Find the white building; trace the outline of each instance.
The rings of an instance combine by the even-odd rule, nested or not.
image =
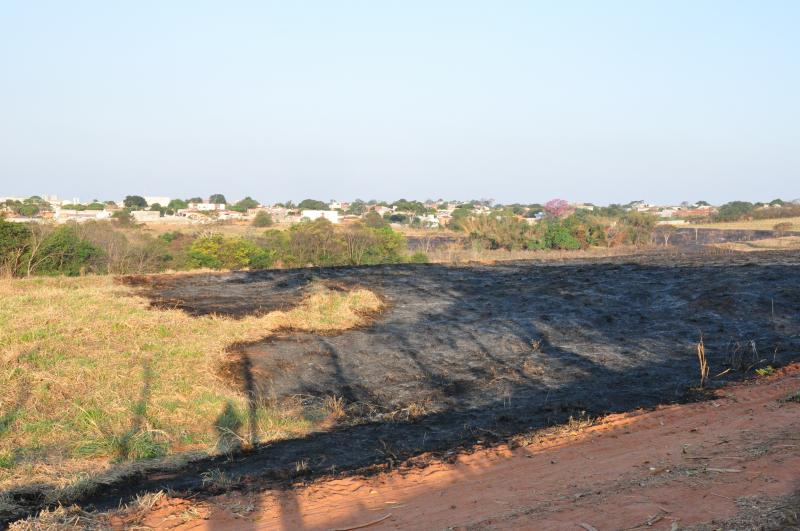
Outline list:
[[[326,219],[332,223],[337,224],[339,223],[339,214],[337,211],[331,210],[326,211],[322,210],[302,210],[301,214],[301,218],[305,218],[313,221],[317,219],[322,218]]]
[[[64,223],[72,221],[79,223],[87,221],[94,221],[107,220],[112,217],[112,212],[108,210],[75,210],[63,209],[56,207],[53,214],[53,220],[58,223]]]
[[[437,215],[431,214],[426,214],[419,216],[420,222],[422,226],[429,227],[435,227],[440,225],[440,221]]]
[[[221,203],[190,203],[188,209],[196,211],[205,212],[220,211],[225,210],[227,204]]]
[[[144,196],[145,201],[146,201],[148,206],[152,206],[154,204],[158,204],[163,207],[167,207],[170,202],[171,198],[163,196]]]
[[[159,220],[161,216],[159,211],[151,211],[132,211],[131,215],[137,223],[143,223],[155,221]]]
[[[658,211],[658,216],[662,218],[671,218],[677,215],[679,211],[679,207],[665,207]]]

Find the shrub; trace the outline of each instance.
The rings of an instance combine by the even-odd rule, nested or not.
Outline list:
[[[364,217],[364,223],[367,227],[374,228],[378,228],[387,227],[388,225],[387,221],[379,214],[373,210],[367,213]]]
[[[96,271],[103,254],[101,250],[89,242],[80,238],[75,228],[71,226],[64,226],[57,229],[45,237],[38,249],[30,248],[25,259],[32,258],[36,264],[34,269],[38,274],[52,275],[63,274],[69,276],[76,276],[85,272]]]
[[[720,207],[718,212],[714,218],[717,221],[735,221],[740,220],[751,215],[756,207],[751,202],[738,201],[734,201],[723,205]]]
[[[408,257],[408,263],[428,263],[429,259],[426,253],[418,251]]]
[[[268,227],[273,225],[273,221],[272,217],[268,212],[264,211],[259,211],[255,216],[251,224],[255,227],[261,228]]]
[[[274,262],[275,253],[257,246],[254,242],[240,238],[226,238],[218,234],[199,237],[193,241],[187,252],[190,267],[206,267],[214,269],[240,269],[245,268],[260,269],[270,267]]]
[[[547,232],[545,234],[544,242],[547,247],[552,249],[571,250],[576,250],[581,248],[581,243],[570,231],[566,225],[553,221],[548,224]]]
[[[652,240],[653,234],[657,224],[657,219],[653,216],[648,214],[636,212],[629,212],[620,218],[619,224],[625,232],[625,236],[627,243],[631,243],[638,246],[648,243]]]

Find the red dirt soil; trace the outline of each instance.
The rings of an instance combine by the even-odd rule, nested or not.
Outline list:
[[[765,378],[728,386],[718,391],[715,399],[699,403],[661,407],[653,411],[608,416],[594,426],[573,432],[533,438],[531,444],[514,448],[504,445],[453,457],[452,462],[435,461],[423,468],[407,467],[372,476],[322,480],[289,490],[254,493],[231,493],[200,502],[168,498],[140,523],[150,527],[201,530],[265,529],[350,529],[369,523],[368,529],[433,529],[456,528],[499,529],[668,529],[727,520],[747,508],[749,499],[776,499],[800,490],[800,402],[781,400],[800,391],[800,365],[794,365]]]

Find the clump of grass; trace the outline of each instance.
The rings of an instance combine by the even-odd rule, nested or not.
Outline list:
[[[769,364],[768,366],[756,369],[755,372],[760,376],[768,376],[774,374],[777,370]]]
[[[217,468],[216,468],[203,472],[201,475],[203,486],[221,490],[226,490],[235,485],[236,479],[227,473]]]
[[[107,515],[87,512],[76,505],[67,507],[59,506],[51,510],[45,510],[34,516],[12,523],[9,527],[9,531],[38,531],[51,530],[66,531],[103,530],[111,528]]]
[[[532,359],[526,359],[523,363],[522,369],[525,374],[531,376],[542,376],[545,372],[544,368]]]
[[[300,475],[304,474],[309,471],[308,459],[301,459],[295,463],[295,470],[296,474]]]
[[[334,395],[324,397],[323,402],[323,408],[332,418],[337,419],[343,418],[346,414],[346,407],[343,397],[338,397]]]
[[[307,433],[316,426],[297,411],[280,410],[268,404],[257,404],[254,427],[242,421],[233,429],[224,422],[226,413],[241,419],[248,417],[248,397],[240,390],[220,379],[216,371],[230,344],[257,340],[283,329],[334,331],[360,326],[383,307],[379,297],[367,290],[334,290],[319,286],[293,309],[237,319],[218,316],[193,317],[175,309],[152,309],[148,300],[137,295],[133,288],[118,284],[110,277],[0,279],[0,485],[41,480],[57,484],[69,484],[75,477],[96,472],[115,461],[146,458],[190,450],[219,452],[218,442],[225,437],[266,440]],[[236,437],[218,428],[225,425]],[[242,434],[246,426],[253,434]]]
[[[800,390],[799,390],[794,393],[789,395],[781,400],[781,402],[789,402],[800,403]]]
[[[697,354],[699,363],[700,377],[700,387],[704,388],[707,382],[709,374],[710,368],[706,360],[704,344],[702,335],[697,345]]]

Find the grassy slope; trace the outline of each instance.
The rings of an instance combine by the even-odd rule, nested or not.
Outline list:
[[[147,301],[109,277],[0,280],[0,486],[39,478],[67,483],[83,472],[99,470],[114,460],[156,456],[191,449],[213,452],[232,438],[241,438],[246,415],[246,399],[242,393],[219,380],[216,369],[230,343],[259,339],[283,327],[313,330],[345,329],[363,323],[365,312],[379,311],[381,301],[369,291],[360,290],[345,294],[319,289],[292,310],[237,320],[212,316],[195,318],[176,310],[150,310]],[[267,405],[258,406],[255,439],[262,441],[305,433],[324,420],[325,411],[276,410]]]

